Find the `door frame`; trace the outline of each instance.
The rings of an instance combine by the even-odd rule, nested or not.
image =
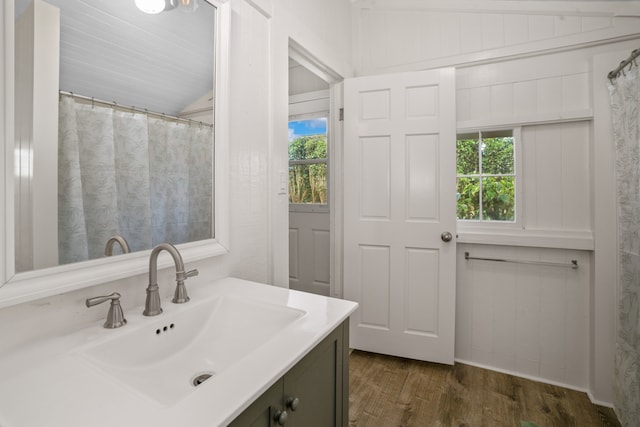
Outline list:
[[[293,59],[329,84],[329,120],[327,132],[329,141],[328,148],[328,198],[330,223],[329,224],[330,252],[330,296],[339,298],[343,297],[342,276],[342,247],[343,241],[342,198],[343,172],[342,167],[343,127],[340,115],[343,104],[343,76],[325,64],[299,43],[289,37],[289,57]]]

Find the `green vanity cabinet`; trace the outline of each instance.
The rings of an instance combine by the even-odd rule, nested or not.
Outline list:
[[[272,421],[272,408],[282,407],[283,394],[282,379],[280,379],[258,398],[254,402],[254,403],[235,419],[229,426],[238,427],[267,427],[278,424]]]
[[[254,402],[229,425],[233,427],[277,427],[283,425],[289,427],[346,427],[348,423],[348,334],[349,330],[348,319],[331,332],[331,333]]]

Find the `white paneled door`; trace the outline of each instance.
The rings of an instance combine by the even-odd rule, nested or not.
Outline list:
[[[344,216],[344,298],[359,302],[360,306],[351,319],[351,347],[358,349],[421,360],[452,364],[454,355],[455,289],[455,193],[455,76],[453,68],[345,79]]]

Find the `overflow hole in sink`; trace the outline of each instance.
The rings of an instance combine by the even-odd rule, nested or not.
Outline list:
[[[192,378],[192,382],[193,386],[198,386],[214,375],[214,373],[212,372],[204,372],[199,374]]]
[[[176,325],[172,323],[168,326],[166,326],[166,325],[161,328],[156,329],[155,333],[158,335],[169,330],[169,329],[173,329],[175,326]]]

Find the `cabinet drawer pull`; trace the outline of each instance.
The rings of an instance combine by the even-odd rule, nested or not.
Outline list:
[[[286,406],[293,412],[297,409],[300,403],[300,399],[296,397],[289,397],[286,402]]]
[[[288,413],[284,410],[279,410],[275,412],[274,419],[278,424],[278,425],[283,426],[286,424],[288,417]]]

